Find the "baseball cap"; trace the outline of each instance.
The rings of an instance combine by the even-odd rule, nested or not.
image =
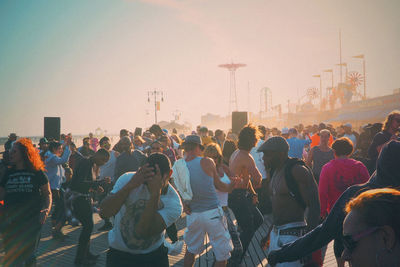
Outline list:
[[[44,137],[39,140],[39,144],[47,144],[50,142],[47,140],[48,139]]]
[[[202,132],[208,132],[208,128],[204,126],[200,128],[199,131]]]
[[[181,146],[183,146],[188,143],[192,143],[200,145],[201,148],[204,149],[204,147],[201,139],[200,136],[194,135],[189,135],[187,136],[186,136],[185,140],[182,144]]]
[[[257,151],[259,152],[270,151],[278,151],[287,152],[289,149],[289,145],[286,140],[286,139],[280,136],[273,136],[265,141],[258,149]]]
[[[281,133],[284,134],[288,134],[289,133],[289,129],[286,127],[282,128],[282,129]]]
[[[343,127],[347,127],[352,128],[352,124],[348,123],[347,123],[343,125],[345,126]]]

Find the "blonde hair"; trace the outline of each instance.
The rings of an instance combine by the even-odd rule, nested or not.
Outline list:
[[[210,158],[215,156],[217,159],[216,165],[218,165],[222,163],[223,156],[222,155],[222,151],[219,145],[215,143],[211,143],[205,148],[204,152],[204,156],[206,157],[210,157]]]

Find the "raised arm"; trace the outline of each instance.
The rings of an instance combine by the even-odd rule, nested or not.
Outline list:
[[[108,218],[118,213],[127,198],[132,190],[138,187],[146,181],[150,176],[154,175],[153,168],[148,167],[148,165],[145,165],[138,170],[130,179],[125,185],[120,184],[124,182],[118,179],[114,187],[115,188],[123,187],[117,191],[111,193],[101,202],[100,209],[100,216],[103,218]]]
[[[70,150],[68,145],[66,145],[64,149],[63,153],[61,157],[55,156],[51,157],[49,160],[48,164],[52,164],[57,165],[63,164],[67,162],[68,162],[69,158],[71,154],[71,150]]]
[[[179,199],[178,195],[176,195],[176,199],[177,203],[172,202],[165,205],[163,209],[159,210],[158,207],[163,186],[163,181],[166,177],[166,173],[162,178],[158,165],[156,165],[156,171],[154,176],[150,178],[147,182],[147,187],[150,194],[150,199],[147,201],[146,206],[138,222],[134,227],[135,234],[139,237],[144,238],[149,238],[155,235],[159,234],[171,224],[177,220],[181,214],[182,210],[182,206]],[[170,187],[167,189],[175,191],[172,187]],[[176,192],[171,192],[169,193],[173,194]]]
[[[231,192],[233,189],[233,183],[229,184],[222,182],[217,172],[215,163],[212,159],[205,157],[204,158],[200,160],[202,161],[200,163],[205,173],[214,179],[214,184],[215,188],[222,192]]]

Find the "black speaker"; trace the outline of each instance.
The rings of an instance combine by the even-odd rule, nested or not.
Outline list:
[[[248,116],[247,112],[232,112],[232,132],[238,134],[239,134],[240,130],[247,124],[248,124]]]
[[[44,117],[44,137],[48,139],[49,140],[55,140],[60,141],[60,117]]]

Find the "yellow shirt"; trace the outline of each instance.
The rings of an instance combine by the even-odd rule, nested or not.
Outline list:
[[[201,137],[202,142],[204,146],[206,146],[211,143],[213,143],[213,141],[211,137],[209,136],[205,136]]]

